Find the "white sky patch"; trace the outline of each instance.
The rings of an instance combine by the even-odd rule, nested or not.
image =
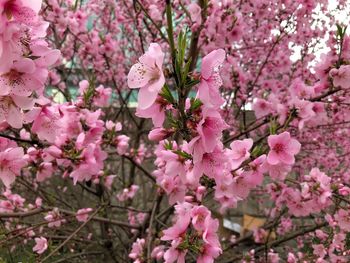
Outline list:
[[[349,25],[350,21],[350,9],[348,5],[347,8],[340,9],[338,5],[339,0],[328,0],[328,12],[334,17],[337,24],[345,26],[345,25]],[[320,41],[315,52],[316,59],[309,65],[312,68],[320,59],[321,55],[326,53],[330,50],[328,46],[327,48],[326,42],[329,38],[328,32]],[[321,10],[320,4],[315,9],[315,18],[321,20],[319,21],[324,21],[329,31],[336,31],[336,26],[331,27],[329,24],[330,20]],[[302,46],[292,46],[292,44],[288,47],[294,51],[290,57],[292,62],[297,62],[301,57]],[[313,25],[313,30],[315,27]],[[348,32],[349,34],[350,27]]]

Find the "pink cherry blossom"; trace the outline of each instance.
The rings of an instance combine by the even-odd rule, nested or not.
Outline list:
[[[48,225],[49,228],[60,227],[61,225],[62,224],[66,222],[66,220],[62,218],[62,217],[58,209],[56,208],[55,208],[47,214],[44,219],[49,222]]]
[[[258,98],[254,102],[252,107],[254,111],[256,117],[259,118],[266,116],[272,112],[273,108],[271,103],[270,102],[263,99]]]
[[[126,153],[128,149],[129,145],[129,142],[130,138],[128,136],[124,135],[120,135],[116,137],[115,143],[117,147],[117,151],[119,155],[122,155]]]
[[[143,251],[145,244],[145,240],[143,239],[138,239],[133,243],[131,253],[130,251],[129,257],[135,261],[132,262],[138,263],[142,263],[143,261],[142,259]]]
[[[209,108],[210,109],[205,109],[203,113],[203,117],[199,123],[198,124],[196,129],[200,137],[203,147],[204,151],[208,153],[212,152],[217,144],[219,139],[221,138],[222,132],[222,131],[228,127],[228,126],[224,121],[221,116],[218,112],[214,110]]]
[[[219,72],[219,68],[223,63],[225,59],[226,54],[223,49],[219,49],[213,51],[203,58],[202,62],[201,77],[201,81],[198,88],[198,97],[206,106],[211,107],[218,107],[222,105],[223,101],[219,93],[219,87],[223,84]]]
[[[245,139],[243,140],[239,140],[233,141],[230,145],[231,150],[228,151],[227,154],[231,162],[231,169],[234,170],[240,166],[243,162],[249,158],[250,154],[250,152],[249,152],[253,145],[253,140],[251,139]]]
[[[350,219],[349,212],[343,209],[341,209],[335,214],[334,218],[337,222],[340,228],[345,231],[350,231]]]
[[[165,246],[163,245],[158,245],[160,246],[156,246],[152,251],[151,257],[157,260],[161,260],[163,258],[164,254]]]
[[[16,148],[9,148],[4,151],[0,151],[0,178],[5,186],[6,186],[8,189],[15,180],[16,176],[19,176],[20,174],[21,169],[26,165],[26,161],[24,157],[24,153],[23,148],[19,147],[14,147]]]
[[[270,151],[267,157],[267,160],[269,164],[274,165],[281,163],[289,165],[293,164],[295,161],[294,155],[298,154],[300,150],[301,146],[301,145],[296,139],[292,139],[289,133],[290,132],[284,132],[278,135],[270,135],[268,138],[268,144],[270,148]]]
[[[77,221],[82,222],[86,222],[89,216],[89,213],[94,210],[91,208],[82,208],[84,209],[79,209],[76,214],[76,217]]]
[[[154,103],[156,99],[158,94],[162,88],[165,83],[165,80],[162,68],[164,58],[164,54],[161,49],[159,45],[155,43],[151,43],[148,51],[144,55],[139,58],[139,62],[132,66],[128,75],[128,84],[129,88],[140,88],[138,96],[138,103],[140,109],[145,109],[150,107]]]
[[[340,87],[345,89],[349,89],[350,87],[349,81],[350,79],[350,65],[343,65],[338,69],[332,69],[329,73],[330,75],[333,79],[333,83],[335,87]]]
[[[142,118],[152,118],[152,121],[155,127],[161,127],[164,122],[165,118],[165,109],[167,106],[167,102],[159,96],[158,97],[154,104],[153,103],[150,107],[145,109],[137,108],[136,111],[135,115]]]
[[[35,238],[35,242],[36,242],[35,246],[33,247],[33,251],[39,254],[40,254],[44,253],[47,249],[48,247],[48,243],[46,238],[44,237],[37,237],[39,238]]]
[[[52,163],[45,162],[41,164],[40,163],[36,177],[36,178],[38,182],[42,182],[48,178],[50,178],[52,175],[54,171],[54,169]]]
[[[123,189],[123,191],[117,195],[117,199],[120,201],[125,201],[129,199],[132,199],[135,195],[139,189],[139,186],[135,185],[132,185],[128,188]]]

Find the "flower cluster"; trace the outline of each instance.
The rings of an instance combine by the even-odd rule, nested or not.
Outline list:
[[[163,235],[161,239],[167,241],[171,241],[171,247],[165,252],[164,257],[166,263],[179,262],[185,262],[185,257],[188,252],[196,253],[197,263],[207,262],[211,262],[221,254],[222,250],[216,232],[219,226],[217,219],[211,219],[211,213],[205,206],[198,206],[185,202],[184,202],[175,206],[176,222],[173,226],[163,231]]]

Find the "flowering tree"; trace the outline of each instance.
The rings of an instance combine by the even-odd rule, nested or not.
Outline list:
[[[327,0],[197,0],[119,0],[43,0],[0,0],[0,258],[6,262],[199,262],[350,262],[350,248],[350,153],[350,37],[335,15],[339,10],[347,10],[347,2],[338,0],[336,10],[331,10]],[[228,219],[250,204],[258,204],[257,214],[265,220],[263,224],[253,230],[228,237],[223,231],[223,218]],[[321,48],[325,52],[318,58]]]

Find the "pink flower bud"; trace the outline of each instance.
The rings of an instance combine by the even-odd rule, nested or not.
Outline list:
[[[174,130],[172,129],[156,128],[151,131],[148,136],[149,140],[154,141],[160,141],[165,139],[172,135],[174,132]]]

